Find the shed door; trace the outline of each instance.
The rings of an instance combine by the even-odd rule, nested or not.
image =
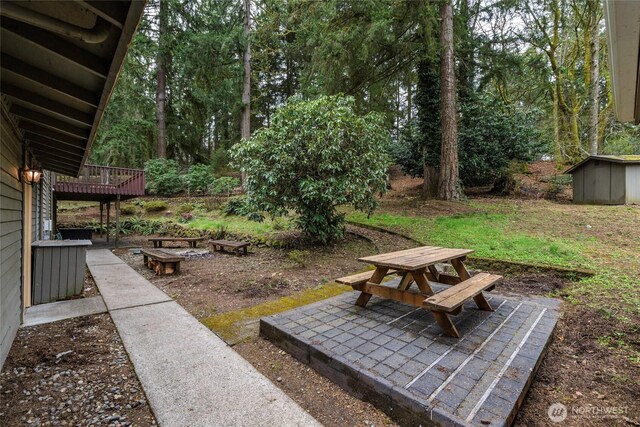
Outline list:
[[[626,167],[626,203],[640,204],[640,164],[627,164]]]

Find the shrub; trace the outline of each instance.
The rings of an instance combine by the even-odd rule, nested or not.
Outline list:
[[[212,238],[215,240],[223,239],[226,237],[227,233],[227,226],[223,224],[216,226],[215,230],[212,234]]]
[[[121,227],[122,232],[126,234],[130,232],[145,235],[157,234],[163,232],[166,226],[160,221],[154,220],[148,220],[141,218],[135,217],[133,218],[127,219],[122,222]]]
[[[180,169],[178,163],[173,160],[161,159],[153,159],[145,163],[145,175],[147,191],[152,194],[156,194],[166,196],[172,196],[183,190],[183,178],[180,174]]]
[[[352,97],[334,96],[323,96],[315,100],[306,101],[293,97],[274,114],[271,126],[257,131],[252,138],[236,144],[232,150],[233,164],[246,173],[247,179],[245,184],[250,206],[259,212],[266,212],[274,217],[288,215],[290,210],[296,213],[295,225],[321,243],[343,236],[344,231],[343,216],[336,208],[341,205],[351,205],[356,209],[371,213],[377,206],[375,195],[386,190],[387,179],[386,172],[389,162],[386,149],[389,139],[383,116],[375,112],[361,117],[355,113],[355,101]]]
[[[246,197],[235,197],[229,199],[226,204],[222,207],[222,211],[227,215],[240,216],[246,216],[251,214],[251,210],[248,205]]]
[[[185,179],[188,190],[191,193],[195,193],[204,194],[207,190],[208,186],[214,179],[211,167],[204,164],[195,164],[190,167]]]
[[[279,231],[287,229],[288,224],[287,223],[284,219],[280,217],[277,217],[273,219],[272,224],[272,228],[277,231]]]
[[[167,204],[165,201],[159,200],[154,200],[145,203],[144,208],[146,212],[159,212],[163,211],[167,209]]]
[[[137,213],[137,209],[135,205],[122,205],[120,209],[120,213],[123,215],[133,215]]]
[[[176,211],[178,215],[181,215],[185,213],[193,211],[196,207],[194,204],[190,203],[183,203],[178,207],[177,211]]]
[[[219,195],[223,194],[229,196],[230,196],[235,188],[239,187],[242,184],[238,178],[230,177],[221,177],[214,180],[209,184],[208,189],[208,194]]]

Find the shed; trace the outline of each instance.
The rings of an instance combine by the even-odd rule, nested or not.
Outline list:
[[[602,204],[612,205],[625,204],[640,204],[640,155],[599,155],[589,157],[570,168],[565,172],[573,175],[573,203]]]

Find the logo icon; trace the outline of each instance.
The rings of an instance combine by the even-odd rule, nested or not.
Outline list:
[[[548,415],[551,421],[555,423],[559,423],[565,420],[568,415],[568,411],[566,406],[561,403],[555,403],[550,405],[548,409]]]

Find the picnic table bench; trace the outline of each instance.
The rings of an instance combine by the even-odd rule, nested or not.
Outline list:
[[[186,258],[158,249],[142,249],[141,251],[144,263],[148,268],[155,271],[157,275],[173,274],[180,271],[180,262]]]
[[[148,240],[152,242],[155,248],[162,248],[163,242],[179,242],[183,241],[188,243],[190,248],[196,248],[197,242],[201,242],[207,239],[204,237],[159,237],[155,238],[149,238]]]
[[[361,292],[355,304],[364,308],[372,295],[394,300],[430,310],[443,331],[449,335],[459,337],[459,333],[448,315],[459,315],[465,302],[473,299],[480,310],[493,310],[488,301],[484,298],[483,291],[493,290],[496,282],[500,280],[502,276],[485,273],[480,273],[471,277],[464,264],[467,255],[474,251],[466,249],[455,249],[427,246],[362,258],[358,261],[370,263],[376,267],[374,271],[361,273],[337,279],[336,282],[352,286],[353,289]],[[380,284],[385,277],[392,274],[400,275],[401,279],[397,289]],[[457,276],[437,271],[436,264],[444,262],[450,263],[456,272]],[[437,294],[433,290],[429,281],[452,285],[451,287]],[[418,286],[418,293],[409,289],[414,282]]]
[[[242,241],[241,242],[222,240],[212,240],[210,243],[213,245],[214,251],[222,251],[229,250],[236,253],[238,256],[243,255],[248,255],[248,247],[251,243]]]

